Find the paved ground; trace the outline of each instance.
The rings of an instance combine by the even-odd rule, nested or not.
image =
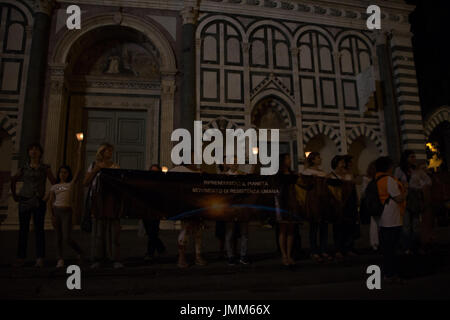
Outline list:
[[[218,259],[217,242],[214,238],[214,229],[209,229],[205,234],[205,256],[209,262],[208,266],[202,267],[193,266],[186,270],[176,269],[176,231],[161,231],[161,237],[168,247],[168,254],[160,258],[157,264],[147,264],[143,262],[142,257],[145,247],[145,238],[138,238],[136,230],[127,230],[122,232],[122,251],[126,268],[117,271],[108,266],[98,270],[82,269],[82,291],[69,291],[66,286],[67,275],[64,270],[55,269],[55,249],[52,231],[47,231],[47,256],[46,267],[42,269],[32,268],[32,258],[25,268],[14,269],[9,265],[14,261],[16,247],[17,231],[0,230],[0,297],[10,299],[24,298],[39,299],[105,298],[118,299],[252,299],[280,299],[284,300],[297,299],[450,299],[450,229],[444,228],[438,229],[438,243],[428,256],[402,256],[403,275],[407,280],[405,285],[390,285],[382,284],[382,290],[368,290],[366,286],[366,266],[380,263],[380,256],[369,251],[365,240],[367,231],[364,227],[362,239],[356,243],[361,253],[359,257],[349,258],[340,263],[334,262],[318,265],[305,258],[299,260],[296,267],[287,269],[280,266],[280,262],[275,247],[273,230],[259,227],[251,227],[250,239],[251,265],[230,267],[222,260]],[[84,248],[89,249],[89,236],[76,230],[74,236]],[[34,253],[33,233],[30,239],[29,257],[33,257]],[[74,262],[72,253],[66,248],[70,262]],[[308,240],[302,241],[307,245]]]

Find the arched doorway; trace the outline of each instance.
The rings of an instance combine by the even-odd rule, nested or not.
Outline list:
[[[312,152],[319,152],[321,156],[322,162],[321,168],[327,173],[331,171],[331,161],[333,157],[340,153],[334,141],[330,138],[324,134],[318,134],[312,138],[306,143],[305,148],[305,153]]]
[[[368,167],[371,162],[377,159],[380,155],[378,148],[374,141],[365,136],[360,136],[356,139],[349,145],[348,152],[349,155],[353,156],[353,174],[356,176],[361,175],[365,175]]]
[[[282,99],[276,96],[272,95],[265,97],[258,101],[253,108],[251,114],[251,123],[255,128],[262,129],[279,129],[280,136],[279,134],[279,154],[289,153],[292,161],[292,170],[297,171],[298,169],[298,163],[297,161],[298,157],[296,135],[297,132],[296,127],[295,118],[291,109]]]
[[[74,135],[78,132],[84,132],[87,140],[84,152],[85,167],[91,162],[100,143],[109,142],[116,146],[115,160],[124,168],[135,169],[147,169],[152,162],[170,166],[170,137],[173,127],[173,122],[176,66],[175,55],[171,44],[152,21],[122,13],[119,20],[115,14],[106,14],[86,19],[83,23],[83,28],[77,31],[69,31],[57,42],[50,65],[50,92],[47,98],[48,109],[47,114],[45,150],[45,159],[55,171],[62,163],[75,167],[77,142]],[[79,185],[77,204],[81,203],[82,190]]]

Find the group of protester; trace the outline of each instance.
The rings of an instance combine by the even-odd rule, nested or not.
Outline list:
[[[394,162],[389,157],[380,157],[369,165],[365,176],[354,176],[352,158],[348,155],[336,155],[331,162],[331,173],[321,170],[322,160],[319,152],[312,152],[307,157],[304,170],[298,176],[291,171],[291,159],[289,154],[280,155],[279,177],[295,177],[295,183],[284,185],[274,200],[275,213],[273,223],[283,266],[295,265],[294,251],[299,245],[299,224],[306,220],[309,224],[309,238],[311,258],[318,263],[335,260],[342,260],[346,256],[356,256],[354,244],[358,236],[360,223],[370,223],[370,242],[374,250],[380,250],[384,258],[384,275],[389,279],[396,279],[398,272],[395,254],[400,245],[405,254],[421,253],[432,237],[431,231],[433,222],[429,209],[431,179],[427,172],[425,161],[417,161],[413,151],[404,151],[400,165],[394,170]],[[71,237],[72,223],[72,194],[75,182],[81,180],[81,142],[78,151],[77,167],[73,175],[70,167],[64,165],[59,168],[55,179],[49,166],[42,162],[43,149],[38,143],[28,146],[28,160],[11,180],[12,197],[19,203],[19,219],[20,225],[16,266],[24,266],[26,255],[30,220],[33,218],[36,240],[36,267],[44,267],[45,247],[44,222],[47,205],[51,214],[56,237],[57,251],[57,267],[64,267],[63,245],[67,244],[75,251],[81,263],[86,254]],[[82,184],[88,188],[86,206],[88,228],[92,234],[91,256],[93,268],[98,268],[106,259],[109,251],[114,268],[122,268],[120,254],[120,210],[114,201],[104,201],[102,209],[119,212],[114,218],[96,218],[95,211],[100,209],[90,200],[97,183],[100,170],[104,168],[120,168],[113,160],[113,146],[105,142],[98,148],[95,161],[89,165]],[[250,263],[248,258],[249,222],[217,222],[216,235],[219,239],[220,251],[224,251],[229,265]],[[183,269],[189,266],[186,256],[189,236],[195,240],[195,264],[203,266],[207,263],[202,255],[202,235],[204,228],[203,221],[186,219],[181,221],[181,228],[178,238],[178,266]],[[143,222],[148,239],[146,260],[153,260],[156,253],[161,254],[167,250],[158,235],[160,220],[144,217]],[[217,173],[232,175],[247,174],[239,170],[239,166],[224,164],[217,168]],[[196,165],[187,164],[171,168],[172,172],[201,172]],[[19,181],[23,181],[22,189],[17,194],[15,185]],[[330,246],[329,234],[330,224],[332,228],[333,251]],[[157,165],[152,165],[150,170],[158,172],[162,169]],[[46,189],[47,178],[52,185],[48,193]],[[378,205],[381,209],[378,214],[371,213]],[[419,226],[422,232],[422,239],[418,238]]]

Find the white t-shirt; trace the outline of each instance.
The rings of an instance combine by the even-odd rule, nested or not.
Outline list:
[[[58,207],[71,207],[71,198],[73,185],[73,181],[69,183],[61,183],[53,185],[50,190],[55,193],[55,200],[53,204],[53,206]]]
[[[306,168],[302,173],[303,175],[307,175],[307,176],[311,175],[315,176],[324,177],[326,176],[326,173],[324,171],[311,168]]]
[[[381,216],[379,224],[380,227],[393,227],[402,226],[402,220],[400,208],[396,201],[392,199],[393,198],[401,195],[401,192],[396,181],[393,178],[389,177],[387,179],[387,191],[391,198],[387,204],[384,206],[384,210]]]

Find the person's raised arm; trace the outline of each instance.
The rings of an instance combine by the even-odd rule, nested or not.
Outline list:
[[[52,185],[56,184],[56,179],[52,172],[50,167],[48,167],[47,170],[47,177],[50,182]]]
[[[23,172],[21,168],[15,175],[11,177],[11,191],[13,199],[17,202],[19,201],[19,197],[17,196],[16,189],[16,183],[21,180],[23,176]]]

